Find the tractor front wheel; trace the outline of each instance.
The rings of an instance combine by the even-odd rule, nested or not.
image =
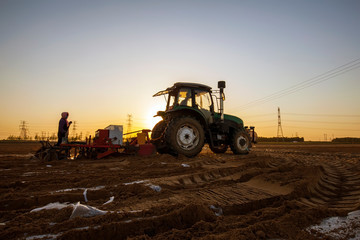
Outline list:
[[[187,157],[194,157],[201,151],[204,144],[204,131],[200,123],[194,118],[186,116],[186,117],[174,118],[170,123],[166,131],[166,141],[173,151],[179,154],[183,155]]]
[[[243,130],[236,130],[233,134],[231,144],[230,146],[233,153],[236,154],[248,154],[250,150],[249,149],[251,148],[251,144],[249,135]]]

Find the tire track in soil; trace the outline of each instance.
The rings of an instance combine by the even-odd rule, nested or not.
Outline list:
[[[229,162],[224,165],[219,165],[224,161],[213,161],[198,161],[190,166],[196,166],[195,171],[189,174],[185,174],[168,177],[163,177],[148,179],[153,184],[158,184],[165,189],[170,189],[171,193],[163,198],[161,194],[157,200],[143,198],[140,202],[136,202],[122,208],[128,215],[127,219],[102,225],[101,228],[92,228],[86,231],[70,231],[60,237],[65,240],[68,236],[94,239],[101,236],[105,232],[111,236],[130,237],[136,235],[146,234],[151,237],[173,229],[173,228],[180,229],[188,228],[200,221],[214,222],[216,219],[214,212],[210,208],[211,204],[218,209],[223,209],[223,215],[238,214],[264,207],[279,199],[280,194],[254,187],[246,183],[254,177],[262,174],[265,169],[277,168],[285,163],[270,162],[266,161],[262,168],[257,168],[260,163],[256,162],[245,165],[240,162]],[[180,209],[178,210],[173,210],[168,213],[164,212],[160,215],[144,216],[140,217],[136,214],[132,216],[129,212],[138,211],[143,212],[143,215],[147,215],[146,212],[153,213],[160,209]]]
[[[299,163],[307,165],[312,165],[320,162],[320,173],[318,177],[315,181],[311,181],[307,186],[308,192],[307,196],[301,197],[298,201],[306,206],[314,208],[323,207],[333,210],[339,210],[350,211],[360,207],[360,170],[358,165],[360,154],[338,153],[319,153],[315,154],[305,151],[293,151],[277,149],[265,150],[266,153],[277,158],[283,158],[294,162],[293,166]],[[277,163],[269,162],[269,166],[273,167],[277,167]]]
[[[319,180],[308,186],[310,196],[301,198],[299,201],[304,204],[310,207],[328,207],[329,209],[340,210],[352,210],[360,205],[360,181],[359,170],[357,166],[352,165],[335,161],[336,162],[323,163]]]
[[[212,159],[204,161],[201,160],[190,164],[198,167],[196,171],[189,174],[179,175],[149,179],[152,184],[160,185],[162,188],[171,190],[172,194],[164,198],[161,198],[156,201],[143,199],[141,202],[132,204],[125,207],[124,211],[131,211],[140,209],[145,210],[156,208],[166,205],[171,207],[184,204],[191,202],[195,199],[210,206],[211,205],[219,206],[225,209],[241,208],[242,205],[253,201],[257,202],[268,199],[272,199],[281,195],[281,194],[246,184],[251,179],[256,176],[263,174],[266,170],[277,169],[281,166],[288,165],[292,166],[294,164],[287,161],[279,162],[270,158],[265,161],[256,161],[245,164],[240,161],[231,161],[224,164],[223,160]],[[251,156],[255,159],[257,157]]]

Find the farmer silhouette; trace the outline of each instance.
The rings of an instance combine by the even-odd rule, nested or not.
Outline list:
[[[68,122],[67,118],[68,118],[69,114],[68,112],[65,112],[61,113],[61,118],[59,122],[58,135],[58,141],[56,145],[57,146],[58,146],[62,143],[67,143],[68,131],[69,128],[72,122],[73,121]]]

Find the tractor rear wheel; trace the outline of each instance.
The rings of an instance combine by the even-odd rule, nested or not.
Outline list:
[[[162,154],[170,152],[167,146],[165,140],[164,142],[164,137],[162,137],[164,131],[165,131],[167,124],[164,120],[162,120],[156,124],[152,130],[151,136],[152,142],[155,146],[158,153]]]
[[[204,144],[204,131],[200,123],[194,118],[187,116],[186,117],[174,118],[170,123],[166,131],[166,140],[168,144],[174,152],[183,155],[187,157],[194,157],[201,151]]]
[[[248,154],[250,150],[251,144],[249,135],[243,130],[237,130],[233,133],[232,140],[230,146],[233,153],[236,154]]]
[[[213,153],[219,154],[224,153],[227,151],[228,147],[228,145],[226,144],[222,144],[218,146],[211,146],[211,144],[208,145],[210,145],[210,149],[211,149]]]

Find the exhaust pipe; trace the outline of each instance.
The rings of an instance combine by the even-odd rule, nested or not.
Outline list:
[[[225,120],[224,119],[224,94],[223,90],[225,87],[226,86],[225,81],[218,81],[218,87],[220,90],[220,109],[221,121]]]

